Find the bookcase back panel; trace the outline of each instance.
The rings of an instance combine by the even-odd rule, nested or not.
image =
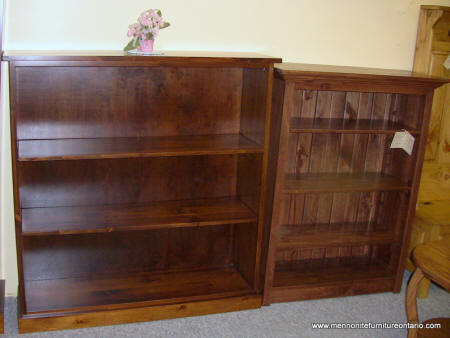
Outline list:
[[[394,229],[406,210],[404,203],[408,196],[407,192],[396,191],[392,192],[358,192],[336,193],[306,194],[287,194],[283,197],[280,223],[285,226],[300,227],[303,225],[324,224],[359,223],[366,224],[367,229],[380,229],[384,228],[389,229]]]
[[[242,108],[240,118],[240,132],[244,135],[257,143],[264,144],[266,131],[266,116],[268,85],[268,73],[267,68],[246,68],[243,70],[242,89]]]
[[[358,134],[336,133],[290,133],[288,142],[289,146],[289,153],[296,155],[288,157],[286,164],[286,174],[320,173],[381,173],[391,175],[398,178],[407,183],[411,183],[413,166],[417,153],[419,138],[416,139],[412,154],[408,155],[403,149],[390,149],[393,136],[388,134]]]
[[[294,118],[311,118],[356,120],[382,120],[400,123],[411,129],[417,129],[421,124],[425,98],[421,95],[413,95],[390,93],[381,93],[359,92],[305,90],[295,90],[293,97],[294,103],[293,105],[294,109],[290,112],[290,116]]]
[[[23,238],[23,254],[24,280],[37,280],[76,277],[112,273],[122,273],[147,271],[208,268],[232,264],[232,231],[230,226],[226,225],[219,226],[184,228],[129,232],[125,234],[120,232],[63,236],[29,237]]]
[[[347,246],[322,248],[302,248],[282,251],[278,251],[276,259],[277,262],[276,269],[296,269],[321,268],[323,269],[330,268],[335,264],[338,266],[344,263],[359,265],[379,264],[388,265],[391,257],[392,245],[362,245],[352,246]]]
[[[239,133],[242,89],[242,69],[236,68],[134,67],[17,67],[15,71],[15,92],[17,131],[17,139],[93,138],[106,137],[159,136]]]
[[[374,172],[381,172],[383,167],[383,158],[380,154],[397,151],[389,149],[391,136],[387,135],[361,134],[338,134],[326,133],[322,134],[302,133],[291,133],[289,137],[289,147],[292,153],[298,156],[292,156],[288,159],[286,170],[288,174],[292,174],[314,172],[318,173],[323,172],[353,173]]]
[[[258,242],[257,223],[250,223],[248,224],[238,224],[234,225],[234,254],[233,254],[235,266],[243,277],[250,285],[254,285],[255,279],[255,273],[257,266],[257,264],[254,258],[257,252]]]
[[[20,162],[19,169],[21,208],[89,205],[142,203],[156,201],[236,196],[236,188],[237,156],[229,155],[220,156],[205,156],[117,159],[86,160],[78,161]]]

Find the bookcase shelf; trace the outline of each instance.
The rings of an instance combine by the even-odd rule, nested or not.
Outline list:
[[[339,223],[335,224],[286,225],[281,225],[279,231],[279,244],[276,249],[280,251],[293,248],[316,248],[337,247],[376,244],[389,243],[398,241],[393,230],[384,225],[360,223]]]
[[[363,294],[369,292],[383,291],[388,287],[392,287],[394,280],[394,272],[390,270],[388,266],[374,262],[366,257],[354,257],[350,259],[333,258],[317,259],[310,259],[289,264],[278,264],[276,268],[274,277],[272,298],[274,302],[298,299],[323,298],[328,297],[338,296],[346,293],[351,294]],[[314,290],[314,294],[310,291]]]
[[[270,142],[271,165],[269,169],[268,185],[274,197],[266,198],[269,210],[265,223],[268,241],[263,305],[275,302],[353,295],[373,292],[400,291],[406,252],[405,244],[409,233],[416,200],[418,183],[425,145],[433,89],[442,84],[442,80],[418,76],[414,74],[371,69],[293,64],[281,64],[276,67],[271,122],[277,133],[273,133]],[[407,155],[402,149],[390,149],[393,133],[403,129],[407,130],[416,137],[412,155]]]
[[[235,224],[257,222],[257,216],[244,204],[236,198],[216,198],[214,199],[189,200],[157,202],[140,205],[110,205],[34,208],[22,209],[22,232],[24,236],[66,235],[71,234],[93,233],[158,229],[184,227],[194,227],[227,224]]]
[[[274,280],[274,286],[279,287],[304,286],[316,286],[339,283],[376,278],[393,277],[393,273],[387,267],[372,261],[367,257],[353,257],[351,258],[335,258],[313,259],[301,261],[289,264],[289,263],[277,265]]]
[[[361,192],[380,191],[403,190],[409,189],[408,185],[400,181],[399,179],[389,175],[385,175],[378,173],[364,173],[360,174],[342,173],[307,173],[303,174],[286,174],[284,192],[297,194],[304,193],[342,192]]]
[[[409,130],[409,127],[400,123],[387,120],[357,119],[329,118],[304,118],[294,117],[290,119],[290,132],[295,133],[340,133],[363,134],[393,134],[398,131],[403,130],[408,130],[412,135],[416,135],[421,132],[418,130]]]
[[[143,272],[131,274],[121,274],[105,275],[92,278],[70,278],[60,279],[30,280],[25,283],[25,293],[28,300],[26,309],[31,313],[36,314],[65,312],[120,309],[130,307],[130,303],[135,303],[134,306],[143,306],[179,303],[188,300],[200,300],[229,297],[250,294],[254,292],[237,270],[231,267],[222,268],[168,272]]]
[[[263,285],[258,266],[263,245],[261,237],[267,166],[270,105],[274,63],[282,60],[263,56],[236,54],[227,55],[190,53],[184,57],[178,53],[152,57],[130,56],[122,52],[105,55],[88,53],[61,56],[49,55],[25,55],[5,56],[10,63],[12,147],[19,278],[19,332],[24,333],[38,331],[77,328],[217,313],[261,307]]]
[[[19,161],[38,161],[113,158],[157,157],[166,156],[181,156],[227,154],[264,153],[264,147],[239,134],[228,134],[226,135],[192,135],[149,137],[104,138],[84,139],[20,140],[18,145]]]

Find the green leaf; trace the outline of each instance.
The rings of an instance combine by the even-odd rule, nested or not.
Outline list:
[[[164,22],[163,26],[159,28],[161,29],[166,28],[170,26],[170,23],[168,22]]]
[[[157,14],[161,17],[162,15],[161,10],[157,10]]]
[[[133,39],[125,46],[124,51],[127,51],[135,49],[137,46],[137,40]]]
[[[147,35],[147,37],[149,40],[153,40],[154,36],[153,38],[153,33],[149,32]]]

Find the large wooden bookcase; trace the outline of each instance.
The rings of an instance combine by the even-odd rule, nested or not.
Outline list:
[[[19,332],[72,328],[169,318],[254,308],[261,306],[262,285],[260,267],[269,137],[270,110],[274,62],[282,61],[257,55],[174,53],[152,57],[127,56],[120,53],[52,55],[8,55],[10,75],[11,126],[17,250],[19,270]]]
[[[398,292],[401,286],[411,222],[415,207],[422,162],[424,155],[433,90],[446,81],[401,71],[387,71],[371,69],[293,64],[283,64],[276,67],[273,93],[272,130],[279,131],[271,134],[265,238],[269,241],[263,304],[286,301],[386,291]],[[416,139],[411,157],[401,149],[389,149],[394,132],[407,129]]]

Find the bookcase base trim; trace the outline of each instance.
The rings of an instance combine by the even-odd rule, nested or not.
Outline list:
[[[269,302],[265,301],[263,305],[268,305],[272,303],[281,302],[296,301],[313,299],[350,296],[364,294],[394,291],[394,278],[379,278],[381,279],[368,280],[364,280],[356,282],[349,282],[318,286],[306,287],[297,286],[283,287],[275,287],[271,289]]]
[[[4,280],[0,280],[0,334],[3,334],[4,332],[4,317],[5,299],[5,282]]]
[[[20,316],[18,321],[20,333],[26,333],[70,329],[77,329],[91,327],[150,321],[203,315],[253,309],[261,307],[261,295],[249,295],[247,296],[236,297],[194,302],[188,302],[175,304],[126,309],[82,313],[51,317],[42,317],[36,318],[29,315],[24,315]]]

